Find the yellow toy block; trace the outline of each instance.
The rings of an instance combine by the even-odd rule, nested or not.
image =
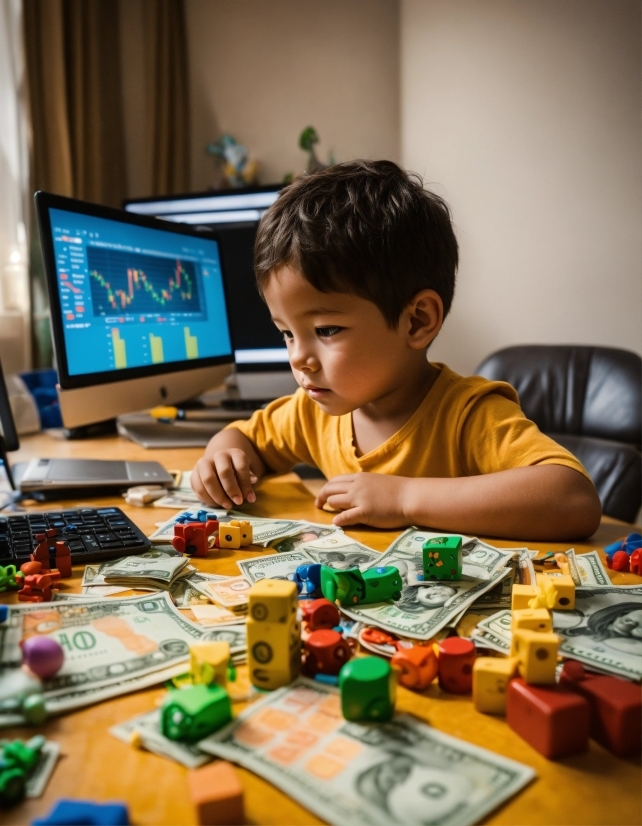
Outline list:
[[[541,592],[545,595],[546,607],[552,610],[573,610],[575,606],[575,585],[570,575],[552,576],[537,574],[537,583]]]
[[[258,622],[285,623],[295,620],[298,608],[298,593],[295,583],[282,580],[265,579],[253,584],[248,593],[249,607],[249,617]]]
[[[223,523],[225,524],[220,524],[218,534],[219,548],[239,549],[241,546],[241,527],[228,523]]]
[[[523,629],[514,632],[513,636],[515,655],[518,660],[519,673],[526,683],[533,684],[554,684],[558,650],[560,639],[557,634]]]
[[[272,690],[289,684],[299,675],[301,663],[301,641],[300,624],[295,617],[286,623],[279,623],[256,621],[250,617],[246,622],[247,644],[247,652],[250,680],[256,687]]]
[[[524,609],[529,607],[529,601],[539,594],[539,589],[533,585],[526,585],[516,584],[512,586],[511,601],[511,610],[515,610]]]
[[[505,714],[506,708],[506,695],[509,681],[515,675],[518,663],[516,658],[477,657],[473,667],[473,703],[478,712],[496,714]]]
[[[227,685],[227,671],[230,660],[230,647],[229,642],[203,642],[190,645],[190,673],[194,684],[218,685],[225,689]]]
[[[551,616],[548,610],[541,608],[536,609],[521,609],[513,611],[511,615],[511,657],[516,656],[515,647],[515,637],[514,635],[517,630],[531,630],[537,632],[552,632],[552,621]]]
[[[248,520],[230,520],[229,525],[240,528],[240,542],[241,548],[252,544],[253,538],[253,529]]]

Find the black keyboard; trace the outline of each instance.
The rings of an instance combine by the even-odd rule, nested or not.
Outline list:
[[[66,541],[70,549],[72,564],[84,564],[92,561],[143,553],[150,548],[151,542],[118,507],[95,508],[88,508],[30,513],[4,516],[0,516],[0,565],[14,564],[18,567],[28,560],[37,543],[35,536],[50,531],[56,532],[48,537],[51,568],[55,567],[55,541]]]

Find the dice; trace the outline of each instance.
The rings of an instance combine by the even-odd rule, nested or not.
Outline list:
[[[322,629],[332,629],[339,625],[340,621],[340,616],[338,608],[335,604],[324,598],[303,602],[301,606],[302,616],[307,625],[309,631],[314,631]]]
[[[482,713],[497,714],[504,714],[506,710],[506,702],[508,683],[514,676],[517,669],[517,658],[477,657],[473,667],[473,702],[476,709]]]
[[[406,688],[419,691],[425,690],[433,681],[437,675],[438,671],[437,657],[431,645],[425,646],[414,645],[409,648],[398,648],[391,660],[391,666],[398,670],[398,683]]]
[[[343,715],[346,720],[357,722],[385,722],[391,720],[394,714],[396,695],[396,680],[394,672],[388,661],[377,657],[364,657],[351,660],[341,670],[339,677],[339,686],[341,694],[341,706]]]
[[[188,783],[191,800],[196,810],[198,823],[205,826],[237,826],[244,823],[243,789],[238,775],[232,764],[221,760],[191,771],[188,775]]]
[[[514,632],[512,636],[512,650],[517,658],[520,675],[527,684],[554,684],[560,638],[554,633],[539,632],[526,629],[522,629]]]
[[[443,581],[462,580],[462,537],[456,536],[429,538],[422,546],[423,558],[423,573],[425,581],[436,580]]]
[[[471,693],[472,688],[472,673],[476,655],[475,646],[471,641],[456,636],[443,639],[438,646],[438,676],[440,689],[450,693],[461,694]]]
[[[349,645],[339,632],[328,629],[321,629],[312,632],[304,644],[304,658],[302,670],[306,676],[313,677],[319,673],[331,675],[338,675],[341,669],[352,656],[352,651]]]

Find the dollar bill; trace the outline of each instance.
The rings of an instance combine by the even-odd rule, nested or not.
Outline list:
[[[160,708],[149,712],[138,715],[127,721],[116,725],[109,729],[110,734],[125,743],[130,744],[133,736],[139,735],[142,746],[147,750],[160,756],[168,758],[190,769],[195,769],[211,761],[212,757],[195,746],[183,742],[173,741],[163,736],[160,729]]]
[[[20,642],[35,634],[47,634],[62,646],[65,656],[63,667],[55,676],[42,682],[46,701],[69,693],[118,684],[130,677],[150,675],[175,665],[184,665],[189,656],[189,644],[203,639],[203,630],[194,623],[187,621],[175,607],[167,593],[162,593],[127,599],[78,600],[10,606],[8,626],[0,635],[0,660],[5,668],[19,668],[21,661]]]
[[[248,582],[253,583],[263,579],[276,579],[293,580],[294,572],[299,565],[314,562],[314,560],[304,549],[292,552],[254,557],[237,561],[237,565]]]
[[[25,793],[27,798],[37,798],[41,796],[45,789],[53,772],[60,755],[60,745],[52,741],[45,741],[41,750],[38,763],[29,774],[26,780],[26,784]]]
[[[185,492],[172,492],[153,501],[153,506],[157,508],[161,508],[185,510],[187,508],[193,508],[206,507],[201,502],[196,494]]]
[[[299,524],[301,528],[299,533],[293,536],[273,541],[269,546],[279,553],[297,550],[308,543],[337,534],[343,534],[342,529],[334,525],[325,525],[302,521]]]
[[[436,824],[440,826],[471,826],[524,787],[536,775],[533,769],[445,734],[408,715],[398,713],[390,723],[373,725],[347,722],[341,715],[339,694],[331,687],[300,679],[290,686],[273,692],[244,711],[227,727],[198,743],[198,749],[235,762],[265,778],[327,822],[338,825],[373,826]]]
[[[580,588],[576,590],[574,611],[553,611],[553,629],[563,638],[560,648],[560,654],[613,674],[637,681],[642,680],[642,586],[619,586],[607,588]]]
[[[186,576],[174,580],[171,585],[169,593],[175,605],[181,608],[188,608],[194,605],[199,605],[207,604],[210,600],[207,590],[207,586],[214,583],[227,581],[228,577],[204,573],[199,571],[192,571]]]
[[[389,549],[378,557],[373,565],[398,567],[403,581],[402,596],[396,603],[381,603],[361,605],[341,609],[349,616],[368,625],[374,625],[404,637],[425,640],[430,639],[479,598],[483,594],[491,589],[502,579],[510,574],[509,569],[501,568],[494,571],[488,579],[476,579],[465,575],[460,581],[438,582],[425,582],[418,586],[408,584],[410,572],[417,563],[416,551],[412,548],[406,551],[397,546]]]
[[[582,554],[576,554],[574,549],[569,549],[563,553],[567,560],[569,567],[569,573],[573,580],[576,587],[588,588],[603,587],[618,587],[613,584],[596,550]],[[550,576],[561,575],[556,572],[551,572]]]
[[[382,557],[380,553],[347,536],[342,532],[320,538],[314,541],[303,544],[301,548],[317,562],[336,569],[340,570],[356,566],[363,570]]]
[[[502,610],[494,614],[479,621],[476,627],[471,634],[471,639],[491,649],[507,655],[510,653],[511,640],[512,636],[511,631],[511,610]]]
[[[116,594],[123,593],[131,589],[125,586],[101,585],[86,585],[81,587],[81,593],[86,596],[93,598],[112,596]],[[98,566],[92,566],[92,570],[90,576],[98,571]]]
[[[248,594],[250,585],[247,579],[242,576],[224,579],[224,581],[209,583],[206,587],[206,591],[211,601],[225,608],[236,611],[241,610],[246,610],[248,605]]]
[[[465,576],[481,579],[489,580],[497,570],[505,567],[517,552],[518,553],[523,549],[499,549],[473,537],[466,537],[462,544],[462,571]],[[450,534],[436,534],[432,532],[410,528],[395,539],[386,552],[402,551],[406,554],[410,554],[414,559],[413,563],[409,568],[409,584],[423,584],[423,555],[422,548],[427,539],[439,536],[450,536]]]
[[[191,610],[198,623],[204,627],[210,627],[214,626],[219,627],[231,625],[237,625],[239,621],[239,616],[231,611],[220,606],[209,603],[208,604],[192,605]]]

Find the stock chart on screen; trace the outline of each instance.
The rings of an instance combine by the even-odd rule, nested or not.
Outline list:
[[[109,371],[225,355],[231,351],[218,246],[214,240],[182,235],[52,208],[50,214],[69,374],[74,375]]]

